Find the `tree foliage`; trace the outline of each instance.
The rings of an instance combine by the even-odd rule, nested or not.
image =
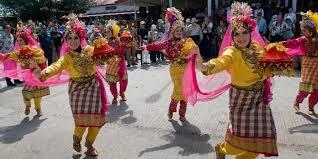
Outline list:
[[[86,10],[94,3],[93,0],[0,0],[0,4],[4,5],[3,6],[12,10],[14,15],[17,16],[23,20],[31,19],[36,20],[47,20],[55,18],[58,18],[62,16],[67,15],[70,13],[85,13]]]

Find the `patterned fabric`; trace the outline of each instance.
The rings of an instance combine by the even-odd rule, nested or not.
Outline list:
[[[119,81],[119,73],[121,58],[117,57],[119,56],[115,56],[111,58],[107,61],[106,72],[105,80],[108,82],[113,83],[115,83]],[[123,79],[126,80],[128,79],[128,75],[127,72],[126,72]]]
[[[170,66],[170,76],[173,83],[173,92],[171,98],[178,101],[183,100],[185,100],[184,95],[183,97],[182,86],[182,81],[184,76],[185,66],[186,68],[186,63],[184,64],[172,63]]]
[[[87,127],[101,127],[105,124],[106,120],[106,117],[104,113],[102,113],[102,103],[100,85],[98,81],[98,77],[97,76],[93,76],[84,81],[77,81],[71,80],[69,84],[69,92],[70,104],[72,111],[74,119],[75,124],[76,126]]]
[[[273,118],[270,107],[263,103],[263,95],[264,89],[257,91],[249,91],[241,89],[236,88],[232,86],[230,90],[230,124],[226,136],[225,141],[234,147],[251,152],[264,154],[267,156],[277,156],[278,154],[276,142],[276,130]]]
[[[24,84],[24,87],[22,91],[23,98],[28,101],[34,98],[37,98],[45,96],[50,95],[50,91],[48,87],[35,86],[31,86],[26,84]]]
[[[187,107],[187,102],[182,100],[180,102],[179,113],[180,117],[185,117],[185,115]],[[169,107],[169,112],[176,112],[177,110],[177,106],[179,102],[179,101],[172,99],[171,100]]]
[[[119,82],[120,92],[120,96],[123,96],[127,88],[128,82],[128,80],[120,80]],[[112,92],[113,97],[117,97],[118,95],[117,86],[117,82],[115,83],[109,83],[111,94]]]
[[[311,93],[316,89],[318,89],[318,57],[312,58],[314,57],[310,57],[304,56],[302,62],[301,81],[301,82],[299,87],[300,91]]]
[[[180,56],[182,47],[185,41],[185,39],[183,39],[178,41],[174,40],[168,40],[161,43],[154,43],[147,45],[147,50],[151,51],[155,51],[166,50],[167,54],[167,58],[171,61],[178,60],[176,59]]]
[[[169,106],[169,112],[176,112],[177,110],[177,106],[179,101],[172,99],[171,100]]]
[[[318,89],[317,89],[315,90],[311,93],[300,91],[296,97],[296,100],[297,104],[302,103],[304,99],[308,97],[309,95],[308,102],[309,109],[311,109],[311,111],[318,102]]]

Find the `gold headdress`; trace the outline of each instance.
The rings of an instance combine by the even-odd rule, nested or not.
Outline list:
[[[184,28],[184,22],[183,24],[184,19],[180,11],[173,7],[172,8],[168,8],[166,13],[165,20],[165,24],[167,25],[167,29],[168,29],[170,35],[176,28],[180,27],[183,28]]]

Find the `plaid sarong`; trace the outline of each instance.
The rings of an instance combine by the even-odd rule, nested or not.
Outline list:
[[[101,127],[105,124],[106,120],[106,118],[105,113],[102,113],[102,103],[100,86],[98,81],[98,77],[96,76],[92,76],[94,77],[88,77],[86,80],[82,81],[77,81],[71,80],[69,84],[69,99],[75,123],[76,126],[89,127]]]
[[[121,58],[120,58],[116,56],[115,56],[111,58],[107,61],[106,72],[105,80],[110,83],[115,83],[119,81],[119,75],[118,70],[119,72],[120,66]],[[128,78],[127,73],[124,76],[124,80]]]
[[[318,89],[318,57],[309,57],[305,56],[302,60],[302,65],[301,78],[301,82],[299,87],[300,91],[311,93],[316,89]]]
[[[48,87],[35,86],[27,85],[29,84],[24,84],[24,89],[23,87],[22,93],[24,100],[27,100],[28,101],[34,98],[39,98],[45,96],[50,95],[50,91]]]
[[[230,90],[230,122],[228,130],[226,134],[226,142],[232,146],[246,151],[263,154],[267,156],[277,156],[278,154],[276,142],[276,130],[271,110],[269,106],[264,104],[263,101],[264,88],[260,90],[254,90],[250,91],[233,87]]]

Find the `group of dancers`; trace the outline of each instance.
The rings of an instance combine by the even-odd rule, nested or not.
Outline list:
[[[170,74],[173,85],[173,90],[167,115],[168,119],[172,119],[179,103],[179,118],[182,122],[186,121],[186,112],[188,103],[194,104],[199,101],[210,101],[229,89],[229,123],[224,142],[216,145],[215,150],[217,159],[224,159],[226,155],[235,155],[237,159],[252,159],[263,153],[266,157],[278,156],[276,129],[270,106],[270,102],[272,98],[271,85],[272,73],[262,69],[261,60],[265,55],[267,46],[283,47],[290,56],[295,55],[303,55],[300,87],[293,107],[298,113],[300,104],[309,95],[309,104],[308,113],[314,115],[314,107],[318,102],[318,13],[307,12],[301,24],[304,36],[299,38],[273,44],[267,45],[255,29],[256,25],[254,20],[250,17],[252,10],[248,3],[234,2],[231,7],[231,14],[229,18],[229,26],[219,53],[219,57],[204,63],[199,53],[199,49],[192,39],[182,37],[184,27],[183,18],[180,11],[175,8],[167,8],[165,19],[167,27],[166,32],[160,40],[142,47],[141,50],[158,51],[165,50],[165,54],[170,63]],[[0,56],[0,61],[14,60],[21,65],[22,69],[13,71],[9,69],[1,71],[1,76],[15,78],[24,80],[24,87],[22,91],[27,116],[30,112],[31,102],[33,98],[37,115],[42,116],[41,101],[42,97],[50,94],[49,86],[59,85],[68,82],[69,104],[71,108],[75,125],[73,140],[73,149],[78,152],[82,151],[81,141],[86,128],[88,132],[85,144],[88,155],[97,157],[98,153],[93,144],[101,128],[106,122],[106,115],[107,107],[110,103],[107,99],[104,80],[109,84],[111,93],[113,97],[112,104],[117,103],[119,95],[122,101],[126,101],[125,91],[128,83],[127,67],[124,54],[131,46],[125,36],[130,34],[124,31],[119,35],[120,29],[116,23],[111,23],[106,26],[107,38],[101,37],[93,42],[94,47],[87,45],[85,39],[86,34],[84,25],[80,22],[76,16],[72,15],[67,23],[67,30],[65,34],[59,60],[47,67],[43,52],[28,30],[24,30],[17,33],[17,46],[15,51]],[[106,64],[106,74],[102,73],[100,65]],[[198,79],[196,74],[201,72],[207,78]],[[116,87],[119,82],[119,93]],[[203,82],[199,80],[207,80],[210,82]],[[272,70],[276,72],[285,70]]]

